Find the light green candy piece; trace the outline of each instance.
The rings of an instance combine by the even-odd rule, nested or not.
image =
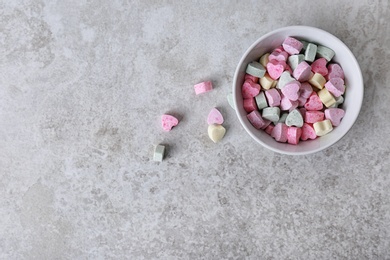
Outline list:
[[[280,108],[278,107],[267,107],[262,110],[262,116],[263,118],[274,122],[279,120],[280,112]]]
[[[259,110],[261,110],[267,107],[268,107],[268,105],[265,95],[263,91],[260,91],[260,92],[255,98],[256,103]]]
[[[266,71],[266,70],[263,65],[262,66],[259,62],[253,61],[249,63],[246,69],[246,73],[247,73],[253,76],[260,78],[264,76]]]
[[[317,45],[313,44],[314,43],[309,43],[307,46],[306,51],[305,49],[305,54],[304,58],[306,61],[313,62],[315,59],[317,51]]]
[[[289,71],[284,71],[281,75],[279,79],[276,87],[279,89],[282,89],[286,84],[290,82],[295,81],[295,78],[292,77]]]
[[[287,126],[291,126],[302,127],[304,122],[303,123],[303,118],[300,112],[296,109],[293,109],[288,115],[286,119],[285,123]]]
[[[302,50],[305,51],[309,43],[306,41],[302,40],[300,41],[303,45],[303,46]]]
[[[227,99],[230,106],[234,109],[235,109],[235,107],[233,99],[233,95],[234,94],[230,93],[227,95]]]
[[[325,58],[328,62],[334,57],[335,53],[333,50],[327,47],[319,45],[317,48],[317,56],[321,58]]]
[[[283,113],[280,117],[280,118],[277,123],[285,123],[287,117],[289,113]]]
[[[296,54],[298,55],[291,55],[288,59],[288,63],[292,70],[296,70],[295,69],[298,65],[300,63],[305,60],[305,55],[301,54]]]
[[[162,162],[163,158],[164,158],[165,150],[165,146],[161,145],[157,145],[155,148],[153,158],[154,161]]]
[[[329,107],[336,108],[341,104],[345,101],[344,100],[343,96],[338,96],[340,97],[335,97],[336,102],[332,105]]]

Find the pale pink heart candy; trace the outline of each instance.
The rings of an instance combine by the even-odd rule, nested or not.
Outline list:
[[[288,111],[287,110],[291,112],[293,110],[298,107],[298,101],[293,101],[286,97],[282,94],[281,97],[280,109],[284,111]]]
[[[221,125],[224,121],[224,119],[222,115],[218,109],[217,108],[213,108],[209,113],[208,115],[207,122],[210,126],[212,124],[216,124]]]
[[[306,123],[304,123],[301,129],[302,130],[301,139],[302,140],[304,141],[310,139],[316,139],[317,136],[314,129],[310,124]]]
[[[196,95],[197,95],[211,91],[213,89],[212,82],[210,81],[204,81],[206,82],[202,82],[195,85],[194,86],[195,91]]]
[[[286,124],[282,123],[278,123],[272,130],[271,135],[276,141],[281,142],[285,142],[287,141],[287,137],[288,127]]]
[[[272,60],[267,63],[267,71],[271,78],[275,80],[279,78],[283,72],[286,67],[286,63],[287,62],[283,61]]]
[[[309,98],[313,91],[312,87],[309,83],[305,82],[303,82],[302,84],[301,82],[300,92],[299,90],[300,96],[300,97],[307,98],[305,99]]]
[[[316,73],[318,73],[325,77],[328,73],[328,70],[326,66],[327,64],[327,60],[324,58],[320,58],[316,60],[311,64],[311,70]]]
[[[162,127],[164,131],[170,131],[173,127],[178,125],[179,122],[178,119],[171,115],[165,114],[161,116],[162,126]]]
[[[328,74],[326,75],[326,79],[329,80],[333,78],[340,78],[344,80],[344,74],[343,70],[339,64],[332,63],[334,64],[329,64],[327,68],[328,68]]]
[[[333,126],[339,126],[340,123],[342,118],[344,117],[345,113],[346,112],[342,109],[338,108],[329,108],[325,110],[325,118],[330,120]]]
[[[342,95],[344,93],[345,89],[344,83],[343,79],[339,78],[331,78],[326,84],[325,82],[325,87],[334,97],[338,97]]]
[[[260,85],[253,82],[249,80],[246,80],[242,86],[242,95],[244,99],[251,98],[252,98],[258,95],[260,91],[261,88]]]
[[[299,97],[299,92],[301,84],[297,81],[293,81],[288,83],[281,89],[281,91],[285,97],[286,97],[292,101],[297,101]]]
[[[293,77],[297,80],[301,82],[308,81],[310,78],[312,73],[311,71],[311,67],[307,62],[303,61],[299,63],[293,72]]]
[[[303,48],[303,44],[299,41],[296,39],[291,37],[287,37],[284,41],[282,45],[284,50],[291,55],[298,54],[301,50]]]
[[[269,105],[270,107],[274,107],[279,106],[281,101],[281,97],[278,91],[274,88],[273,88],[266,91],[265,92],[266,97]]]
[[[315,110],[321,110],[323,108],[323,104],[321,100],[318,96],[317,93],[313,92],[309,98],[304,106],[306,110],[312,111]]]
[[[273,60],[282,61],[286,61],[288,57],[288,53],[284,51],[273,51],[269,56],[269,61]]]

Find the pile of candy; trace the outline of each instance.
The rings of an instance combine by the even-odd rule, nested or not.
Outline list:
[[[271,53],[267,53],[260,57],[259,61],[254,61],[248,64],[246,70],[245,81],[242,86],[243,105],[248,119],[256,129],[262,129],[273,137],[277,142],[287,142],[291,144],[298,144],[300,140],[314,139],[332,131],[334,126],[338,126],[345,113],[343,109],[337,107],[344,102],[343,96],[345,91],[344,78],[344,72],[339,64],[332,62],[335,52],[327,47],[299,40],[292,37],[287,37],[281,46],[275,49]]]

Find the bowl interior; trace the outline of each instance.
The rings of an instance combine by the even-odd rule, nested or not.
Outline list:
[[[278,29],[263,36],[256,41],[244,54],[238,65],[234,76],[233,85],[233,95],[236,108],[236,112],[241,123],[247,132],[258,142],[264,146],[276,152],[293,155],[314,153],[330,146],[342,138],[352,126],[357,118],[362,104],[364,87],[360,67],[353,54],[345,44],[333,35],[320,29],[306,26],[292,26]],[[346,113],[339,126],[335,127],[331,133],[314,140],[302,141],[297,145],[293,145],[285,143],[278,143],[270,136],[262,130],[256,130],[246,118],[247,113],[243,108],[243,101],[241,91],[241,87],[244,81],[246,67],[249,62],[256,60],[262,55],[281,45],[284,40],[287,36],[293,37],[311,42],[331,48],[336,53],[332,61],[338,63],[344,69],[346,90],[344,97],[345,99],[342,107]]]

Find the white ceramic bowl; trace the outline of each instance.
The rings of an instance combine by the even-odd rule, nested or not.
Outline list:
[[[237,115],[242,125],[252,138],[265,147],[275,152],[292,155],[301,155],[308,154],[320,151],[332,145],[338,141],[350,130],[357,118],[360,111],[363,99],[364,87],[362,75],[359,65],[353,54],[343,42],[331,34],[323,30],[317,28],[306,26],[292,26],[281,28],[268,33],[261,37],[249,47],[242,57],[236,69],[233,81],[233,96]],[[335,51],[335,55],[333,61],[341,65],[344,71],[346,90],[344,103],[342,107],[345,111],[345,115],[339,126],[334,127],[333,131],[326,135],[313,140],[302,141],[297,145],[276,142],[273,138],[262,130],[255,129],[248,120],[246,116],[247,114],[243,107],[243,100],[241,91],[241,87],[244,81],[245,71],[248,63],[257,59],[264,54],[271,51],[275,48],[281,45],[284,40],[287,36],[294,37],[328,47]]]

